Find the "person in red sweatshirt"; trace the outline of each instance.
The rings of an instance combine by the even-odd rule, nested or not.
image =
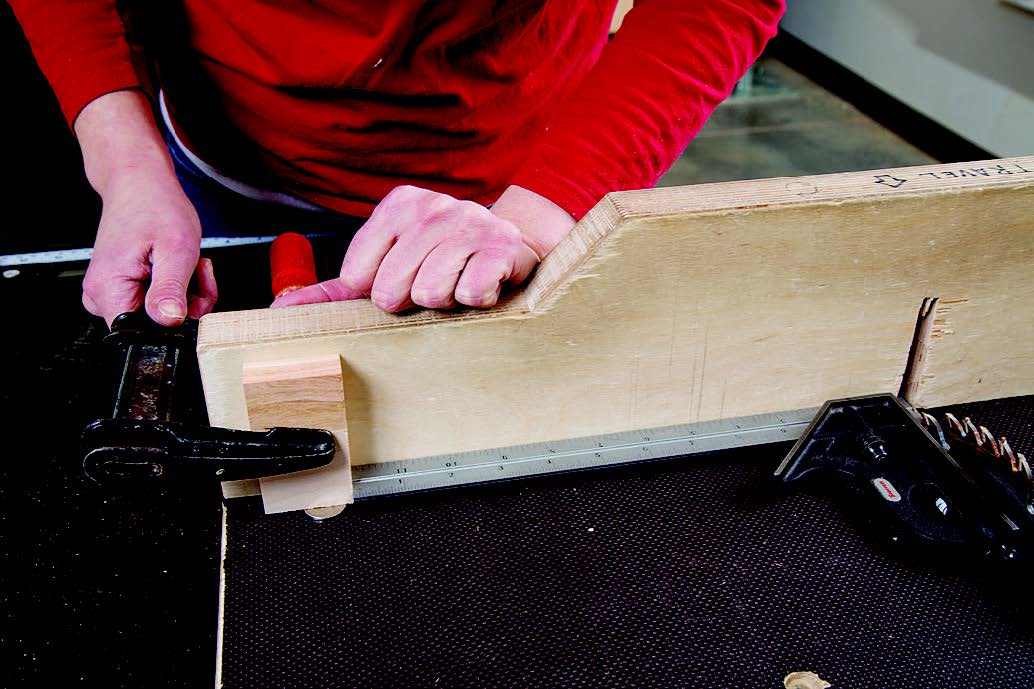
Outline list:
[[[289,294],[274,305],[368,297],[380,308],[392,312],[411,307],[492,306],[505,283],[519,284],[607,191],[653,186],[775,33],[785,0],[638,0],[611,42],[607,35],[616,0],[395,0],[390,2],[198,0],[137,4],[164,8],[143,43],[157,57],[158,89],[143,73],[114,0],[9,0],[81,146],[87,178],[103,200],[103,211],[83,292],[84,307],[107,320],[142,306],[156,322],[170,326],[213,309],[217,293],[211,262],[198,257],[203,220],[209,199],[185,193],[183,165],[221,191],[260,208],[292,208],[301,213],[367,219],[350,242],[339,278]]]

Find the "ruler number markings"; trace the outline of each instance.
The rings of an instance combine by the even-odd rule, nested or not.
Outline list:
[[[793,414],[767,415],[617,433],[565,441],[560,448],[537,444],[413,459],[387,465],[357,467],[354,482],[358,497],[397,492],[403,492],[497,480],[503,476],[514,477],[589,467],[599,467],[652,458],[672,457],[759,443],[775,442],[798,436],[812,419],[815,410],[801,410]]]

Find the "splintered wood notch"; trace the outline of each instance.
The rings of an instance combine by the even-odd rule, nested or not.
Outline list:
[[[256,372],[272,366],[291,378],[292,366],[337,360],[348,413],[347,452],[356,465],[814,407],[829,399],[899,390],[916,326],[916,308],[931,294],[939,297],[922,351],[921,372],[908,386],[912,403],[929,406],[1034,392],[1034,282],[1023,279],[1034,259],[1034,157],[613,193],[604,198],[544,260],[528,285],[487,311],[381,313],[366,300],[208,315],[200,324],[199,357],[211,423],[240,429],[275,417],[281,402],[299,413],[293,425],[325,426],[325,401],[298,401],[282,378],[264,381]],[[254,492],[255,483],[227,486],[227,496]],[[323,374],[304,375],[315,386]]]

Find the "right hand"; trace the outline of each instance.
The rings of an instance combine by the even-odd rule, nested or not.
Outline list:
[[[103,209],[92,258],[83,283],[83,304],[90,313],[103,317],[110,327],[112,320],[120,314],[144,307],[151,319],[164,326],[177,326],[187,317],[197,318],[211,311],[217,299],[217,287],[210,259],[199,259],[201,231],[197,213],[175,179],[164,175],[149,177],[141,172],[109,185],[103,200]]]
[[[188,316],[197,318],[212,310],[218,296],[211,260],[199,259],[201,231],[198,214],[178,183],[170,156],[151,113],[149,100],[138,90],[108,92],[87,104],[73,124],[82,150],[86,175],[104,203],[91,262],[83,282],[83,304],[90,313],[103,317],[109,326],[117,315],[144,307],[151,319],[164,326],[177,326]]]

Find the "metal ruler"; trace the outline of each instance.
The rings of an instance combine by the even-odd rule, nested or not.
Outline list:
[[[18,254],[0,255],[0,267],[7,266],[18,266],[85,261],[92,257],[93,248],[79,248]],[[272,242],[275,236],[256,236],[254,237],[206,237],[201,240],[201,249],[207,249]]]
[[[352,468],[355,499],[550,474],[691,455],[753,445],[795,440],[804,432],[818,411],[816,407],[795,411],[624,432],[566,440],[420,458]]]

